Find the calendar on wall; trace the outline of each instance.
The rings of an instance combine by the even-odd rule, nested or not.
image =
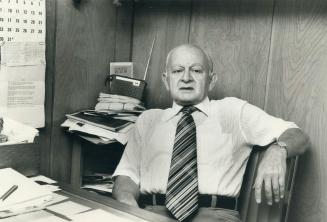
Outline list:
[[[9,42],[13,41],[18,42],[22,42],[31,41],[35,42],[37,41],[41,42],[45,40],[45,0],[0,0],[0,42],[4,41]]]
[[[44,126],[45,75],[45,51],[46,11],[45,0],[0,0],[0,97],[0,114],[19,121],[28,125],[39,128]]]

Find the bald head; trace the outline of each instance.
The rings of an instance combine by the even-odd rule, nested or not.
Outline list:
[[[213,63],[211,58],[210,57],[203,49],[196,45],[190,44],[185,44],[178,46],[169,51],[169,52],[166,59],[166,72],[168,68],[172,61],[171,61],[175,53],[181,53],[186,52],[184,53],[192,52],[197,54],[203,57],[204,63],[204,64],[207,68],[209,72],[213,72]]]
[[[166,87],[173,99],[175,103],[183,106],[188,105],[195,105],[201,102],[208,97],[208,92],[214,87],[216,80],[216,74],[212,70],[212,61],[208,55],[198,46],[186,44],[176,47],[169,52],[166,61],[166,72],[162,74],[162,79]]]

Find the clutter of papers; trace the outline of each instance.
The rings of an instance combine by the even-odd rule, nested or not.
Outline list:
[[[83,185],[82,188],[86,190],[93,191],[97,193],[104,194],[104,195],[107,194],[112,193],[113,185],[114,187],[114,182],[111,174],[95,173],[94,173],[90,175],[84,175],[82,178]]]
[[[11,168],[0,169],[0,178],[2,178],[0,182],[0,218],[11,216],[37,210],[43,209],[54,201],[53,191],[51,191],[49,186],[44,186],[39,184],[31,179],[24,176]]]
[[[95,107],[95,110],[100,112],[119,113],[131,113],[136,112],[136,113],[144,111],[145,109],[142,102],[138,99],[126,96],[109,94],[104,93],[100,93],[98,100],[98,102]]]
[[[71,221],[75,222],[92,221],[118,221],[125,222],[138,221],[143,222],[144,220],[118,210],[112,209],[110,212],[99,209],[93,209],[93,208],[71,199],[64,195],[54,192],[54,187],[58,187],[57,182],[44,176],[40,175],[34,177],[28,178],[21,174],[11,168],[0,169],[0,192],[0,218],[1,222],[58,222]],[[98,174],[84,179],[91,181],[96,181],[101,182],[110,180],[112,177],[104,174]]]
[[[132,129],[137,118],[145,109],[141,101],[137,99],[125,96],[100,93],[97,103],[94,110],[85,110],[66,115],[67,119],[61,126],[67,128],[69,132],[72,132],[89,141],[96,144],[106,144],[114,142],[118,142],[124,145],[128,140],[128,132]]]
[[[125,222],[135,222],[134,218],[133,220],[128,218],[116,215],[107,211],[105,211],[101,209],[96,209],[94,210],[79,214],[77,214],[72,218],[73,220],[73,222],[81,222],[100,221],[106,221]],[[137,221],[146,221],[139,218],[138,219]]]
[[[4,116],[0,118],[0,145],[7,145],[21,143],[31,143],[35,140],[34,139],[38,134],[38,130],[32,127],[26,125],[14,120]]]

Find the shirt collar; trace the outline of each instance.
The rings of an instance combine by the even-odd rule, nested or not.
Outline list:
[[[167,109],[162,118],[163,121],[167,121],[169,120],[178,114],[183,107],[183,106],[176,104],[178,103],[173,102],[173,104],[172,108]],[[207,96],[203,101],[193,107],[197,107],[196,108],[207,116],[209,115],[209,100]]]

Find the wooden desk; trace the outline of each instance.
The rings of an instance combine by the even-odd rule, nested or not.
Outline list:
[[[174,222],[175,220],[166,217],[161,215],[157,214],[138,208],[126,205],[115,200],[109,197],[106,197],[86,191],[82,190],[77,190],[73,189],[68,186],[62,186],[63,190],[56,192],[69,198],[68,200],[64,200],[63,202],[69,200],[74,202],[88,207],[92,209],[101,209],[108,212],[126,219],[130,219],[131,221],[140,222],[150,221],[159,222]],[[33,222],[37,219],[40,219],[40,216],[49,213],[44,211],[38,212],[33,212],[3,219],[1,219],[1,222]],[[100,220],[96,222],[101,222]]]
[[[121,203],[113,199],[114,198],[107,197],[87,191],[79,189],[78,190],[70,188],[69,186],[62,185],[61,187],[65,190],[60,192],[62,194],[69,197],[72,200],[78,203],[80,203],[95,209],[102,209],[118,215],[121,215],[125,217],[130,218],[136,221],[142,221],[144,220],[158,222],[176,222],[176,220],[157,214],[138,208]],[[144,219],[140,220],[139,218]]]

